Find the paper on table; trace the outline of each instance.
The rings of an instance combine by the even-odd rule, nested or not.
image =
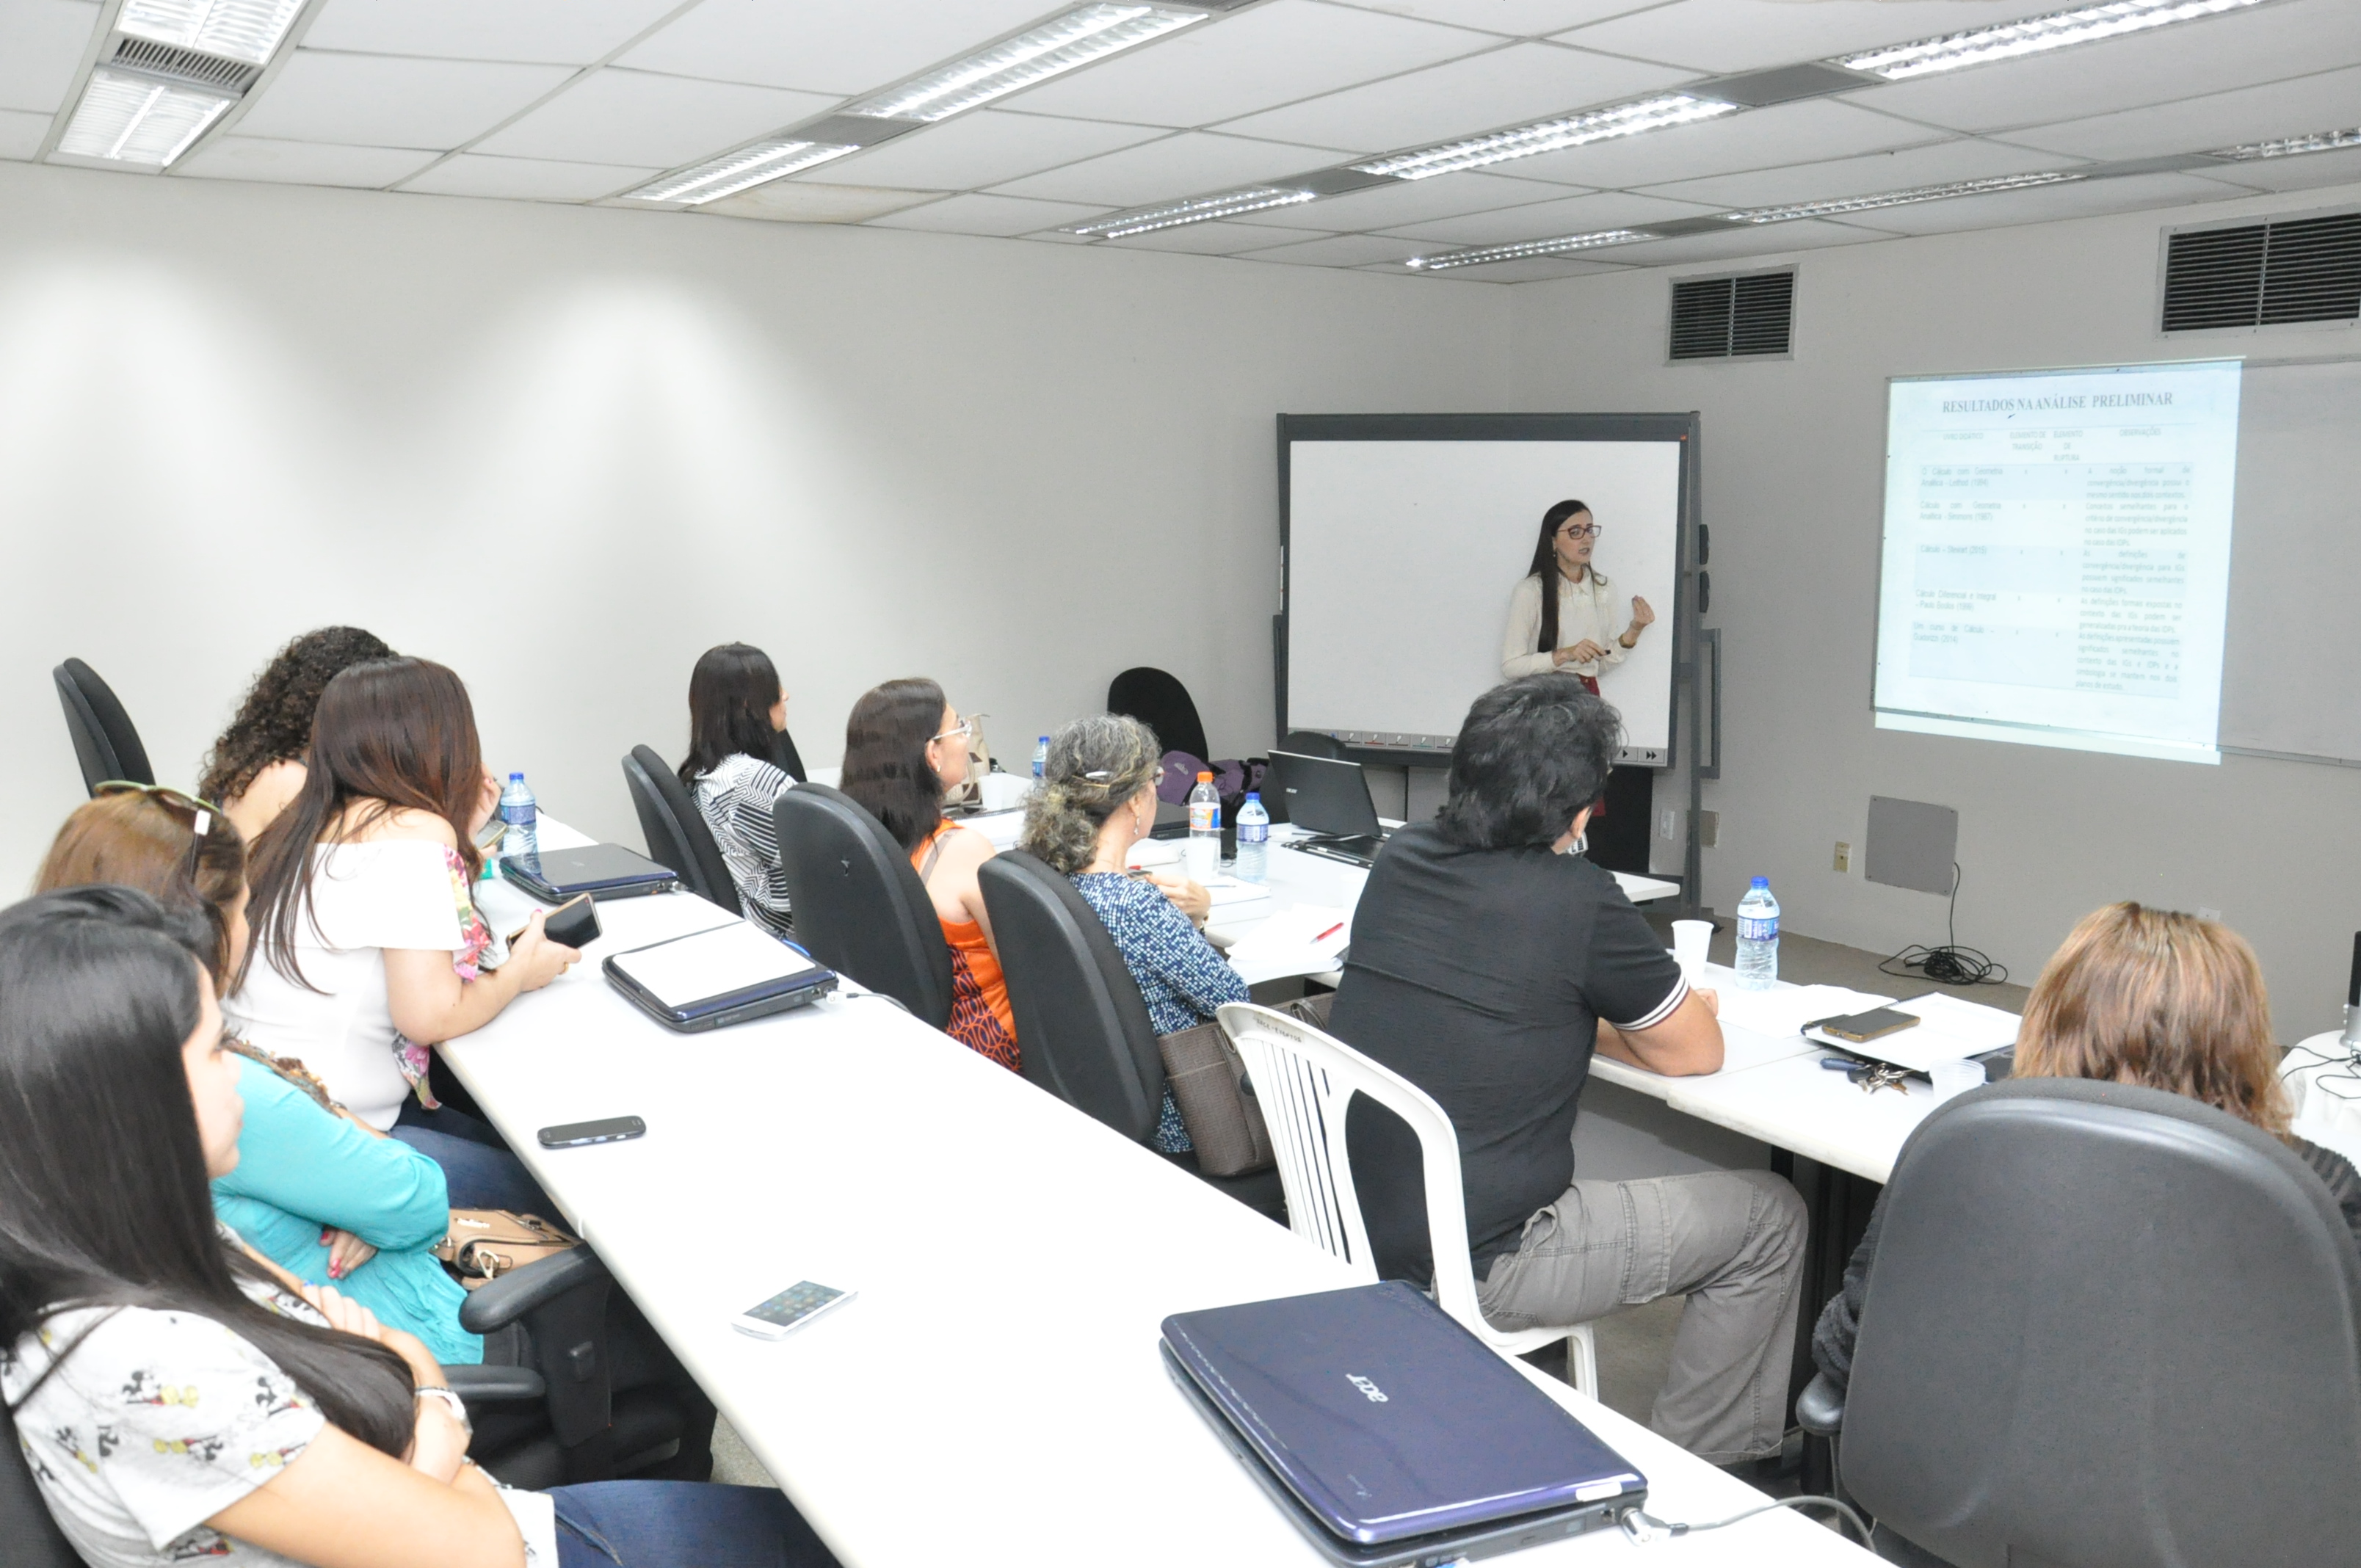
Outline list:
[[[1292,957],[1308,949],[1319,957],[1331,958],[1350,942],[1350,912],[1340,906],[1298,904],[1275,910],[1244,935],[1232,946],[1229,955],[1234,963],[1260,965]]]
[[[1952,1037],[1968,1046],[1962,1055],[1976,1055],[2015,1044],[2021,1020],[2016,1014],[1938,992],[1894,1003],[1895,1009],[1922,1018],[1921,1029]]]
[[[1719,1016],[1725,1021],[1769,1036],[1793,1036],[1801,1033],[1804,1024],[1824,1018],[1862,1012],[1889,1004],[1894,999],[1830,985],[1816,985],[1747,992],[1727,985],[1719,988]]]
[[[678,1007],[817,970],[820,966],[751,924],[741,921],[614,956],[616,967],[668,1007]]]
[[[1271,897],[1269,890],[1266,884],[1248,883],[1230,875],[1220,875],[1205,884],[1212,906],[1216,909],[1238,905]]]

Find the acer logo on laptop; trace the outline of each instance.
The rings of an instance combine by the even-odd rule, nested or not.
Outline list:
[[[1348,1381],[1361,1392],[1370,1402],[1389,1402],[1389,1397],[1369,1378],[1359,1375],[1346,1374]]]

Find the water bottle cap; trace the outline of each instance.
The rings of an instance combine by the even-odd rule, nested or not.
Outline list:
[[[1201,771],[1196,775],[1197,782],[1202,783],[1211,782],[1214,775],[1209,771]]]
[[[1050,737],[1047,735],[1043,735],[1038,738],[1038,742],[1042,744],[1046,744],[1049,741]]]
[[[513,782],[522,782],[524,776],[522,771],[512,771],[509,775],[510,780]]]
[[[1259,802],[1259,792],[1250,791],[1246,794],[1246,799],[1249,801]]]
[[[1767,890],[1769,886],[1768,877],[1757,875],[1752,879],[1752,887]]]

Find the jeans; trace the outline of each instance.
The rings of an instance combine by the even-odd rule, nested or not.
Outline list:
[[[1576,1324],[1669,1295],[1687,1296],[1666,1379],[1651,1412],[1651,1429],[1707,1460],[1725,1464],[1775,1454],[1784,1435],[1807,1223],[1806,1205],[1786,1180],[1766,1171],[1742,1170],[1633,1181],[1576,1181],[1554,1202],[1529,1218],[1517,1252],[1498,1257],[1477,1290],[1487,1321],[1502,1329]]]
[[[557,1222],[561,1214],[519,1159],[488,1124],[446,1107],[428,1112],[412,1098],[405,1100],[390,1135],[432,1158],[445,1172],[453,1208],[498,1209],[535,1214]]]
[[[770,1488],[681,1482],[620,1481],[553,1487],[560,1568],[832,1568],[837,1560],[781,1492]]]

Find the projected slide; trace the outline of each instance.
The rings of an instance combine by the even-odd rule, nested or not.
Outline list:
[[[1894,380],[1890,387],[1883,562],[1874,702],[1878,727],[2214,762],[2238,422],[2240,363],[2218,361],[2066,372]]]

